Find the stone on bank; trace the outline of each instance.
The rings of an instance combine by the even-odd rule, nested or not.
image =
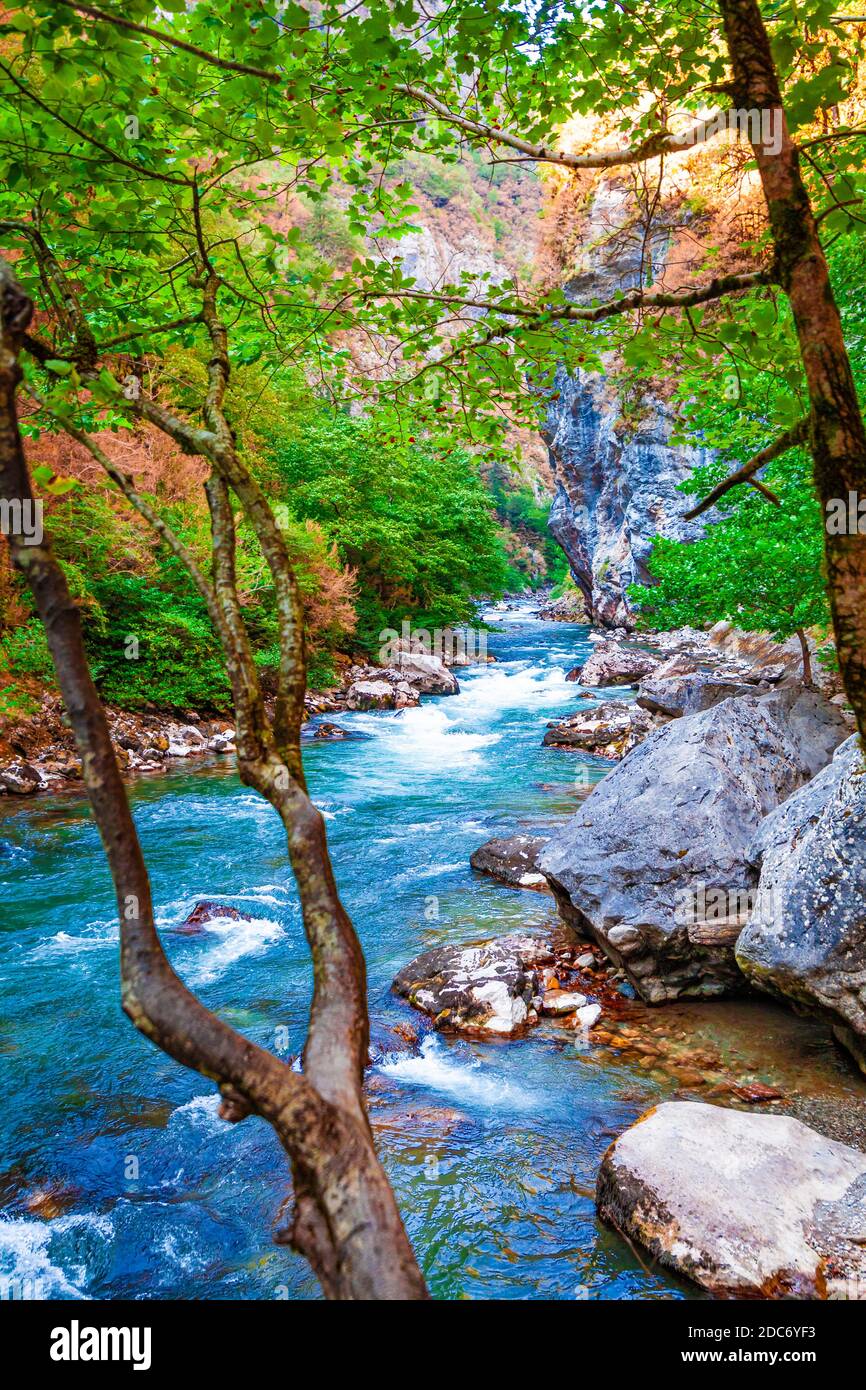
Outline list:
[[[653,1259],[722,1297],[792,1299],[866,1299],[866,1154],[820,1135],[792,1117],[744,1112],[696,1102],[669,1102],[654,1108],[610,1146],[602,1163],[596,1188],[600,1218],[648,1250]]]

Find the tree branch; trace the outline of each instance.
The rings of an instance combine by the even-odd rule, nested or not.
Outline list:
[[[450,124],[482,140],[507,146],[520,152],[526,161],[551,163],[571,169],[606,169],[643,162],[660,155],[690,148],[718,132],[720,112],[698,122],[689,130],[679,135],[662,132],[650,136],[639,145],[631,149],[607,151],[585,155],[575,155],[530,142],[497,126],[467,117],[453,111],[437,98],[412,84],[397,89],[418,101]]]
[[[494,303],[488,305],[489,311],[521,316],[522,321],[514,324],[500,324],[491,328],[474,341],[460,344],[442,358],[430,361],[403,385],[409,384],[428,371],[440,368],[472,351],[527,328],[543,327],[552,322],[597,322],[639,309],[671,308],[680,309],[716,300],[727,294],[773,283],[773,277],[768,271],[718,276],[707,285],[683,292],[631,290],[617,299],[595,306],[567,305],[524,315],[524,311],[513,307],[504,310]],[[482,302],[470,300],[469,305],[483,307]]]
[[[4,73],[24,97],[44,111],[52,118],[79,138],[89,143],[99,150],[113,162],[133,171],[140,177],[144,177],[181,187],[190,187],[190,180],[186,177],[154,172],[143,165],[127,159],[93,136],[67,120],[55,109],[45,103],[4,64],[0,61],[0,72]]]
[[[233,60],[221,58],[175,36],[145,25],[138,24],[119,15],[94,7],[64,0],[66,7],[80,14],[115,26],[124,30],[155,39],[160,42],[191,54],[212,65],[225,70],[258,77],[270,83],[276,83],[282,80],[282,74]]]
[[[808,442],[810,418],[804,417],[727,478],[721,482],[696,506],[684,514],[684,519],[691,521],[706,511],[735,486],[746,482],[756,486],[768,499],[781,506],[779,500],[769,489],[755,481],[754,475],[769,463],[796,446]]]
[[[291,1159],[300,1201],[293,1239],[321,1279],[328,1297],[422,1299],[428,1296],[389,1184],[375,1153],[364,1108],[361,1083],[368,1042],[364,962],[359,943],[338,896],[328,855],[323,818],[271,747],[241,765],[242,777],[275,804],[285,825],[315,970],[315,990],[303,1075],[244,1038],[207,1009],[182,983],[167,960],[155,926],[148,876],[111,742],[107,721],[87,665],[78,611],[48,540],[28,545],[22,532],[9,538],[12,558],[34,595],[82,760],[84,782],[104,844],[116,890],[120,922],[122,1003],[135,1025],[170,1056],[216,1081],[224,1095],[224,1116],[232,1121],[254,1112],[271,1122]],[[0,499],[30,507],[35,505],[18,426],[15,395],[22,376],[18,362],[34,307],[0,261]],[[215,489],[215,592],[227,583],[234,593],[233,536],[226,532],[227,491],[221,480]],[[200,432],[213,442],[213,466],[225,463],[220,422],[214,418],[215,430]]]

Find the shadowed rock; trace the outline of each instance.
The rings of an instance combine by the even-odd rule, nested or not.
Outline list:
[[[509,837],[495,838],[482,845],[470,855],[470,864],[472,868],[510,886],[549,892],[547,881],[538,868],[538,855],[548,841],[544,838],[521,834],[517,834]]]
[[[829,1020],[838,1039],[850,1050],[866,1073],[866,772],[855,736],[839,747],[831,764],[763,821],[747,852],[750,861],[761,873],[753,912],[736,945],[736,959],[745,976],[755,985]]]

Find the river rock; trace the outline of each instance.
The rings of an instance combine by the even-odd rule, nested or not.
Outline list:
[[[840,713],[817,693],[790,687],[765,695],[728,699],[712,709],[676,720],[654,731],[595,787],[562,831],[543,850],[538,863],[552,885],[565,920],[595,939],[626,973],[637,991],[647,1002],[658,1003],[681,996],[712,996],[743,989],[744,981],[734,958],[733,944],[746,921],[758,875],[745,855],[760,821],[825,765],[846,732]],[[719,897],[733,911],[718,911]]]
[[[736,944],[736,959],[742,971],[753,984],[827,1019],[838,1038],[853,1054],[866,1073],[866,802],[866,772],[856,736],[849,738],[838,750],[831,764],[761,823],[747,856],[761,873],[753,913]]]
[[[601,757],[618,760],[645,738],[658,724],[646,710],[632,702],[622,701],[607,701],[557,722],[550,723],[543,739],[543,745],[576,749]]]
[[[600,1218],[648,1250],[653,1259],[719,1296],[789,1299],[864,1298],[866,1286],[866,1153],[824,1137],[788,1116],[749,1113],[701,1103],[673,1102],[657,1106],[611,1145],[602,1162],[596,1189]]]
[[[679,676],[662,676],[658,671],[655,677],[642,681],[638,687],[637,704],[645,710],[674,718],[711,708],[726,699],[758,693],[768,693],[772,687],[768,682],[748,683],[700,672]]]
[[[175,933],[187,935],[200,935],[210,923],[216,920],[225,919],[236,921],[253,921],[250,915],[233,907],[209,900],[198,901],[185,920],[174,929]]]
[[[555,961],[554,953],[544,938],[515,933],[484,943],[437,947],[420,955],[396,975],[393,989],[417,1008],[432,1017],[436,1027],[483,1034],[515,1035],[536,1020],[541,997],[540,967]]]
[[[586,624],[589,620],[589,616],[584,595],[579,590],[575,589],[566,592],[557,599],[547,603],[537,610],[536,615],[541,620],[579,623]]]
[[[603,641],[598,643],[587,661],[569,673],[569,678],[579,680],[583,686],[602,687],[634,684],[641,678],[654,671],[659,664],[659,658],[637,647]]]
[[[211,735],[207,741],[208,751],[221,755],[235,754],[236,750],[235,734],[233,729],[219,731]]]
[[[397,651],[391,660],[400,680],[407,682],[412,688],[422,694],[451,695],[459,693],[459,683],[453,673],[440,658],[432,654],[413,651]]]
[[[563,990],[547,990],[543,995],[541,1008],[544,1015],[561,1016],[573,1014],[587,1005],[587,1000],[585,995],[579,992]]]
[[[539,870],[537,862],[539,854],[547,842],[545,838],[522,834],[492,839],[481,846],[470,855],[470,864],[472,868],[510,886],[549,892],[547,880]]]
[[[349,710],[365,711],[379,709],[393,709],[397,707],[397,694],[396,685],[390,681],[381,678],[357,680],[350,685],[346,695],[346,705]]]
[[[30,764],[21,760],[11,762],[0,769],[0,788],[11,795],[30,795],[40,790],[44,783],[44,779],[38,770]]]

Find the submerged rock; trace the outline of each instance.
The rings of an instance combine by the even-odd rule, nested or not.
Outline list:
[[[538,855],[547,843],[545,838],[522,834],[492,839],[481,846],[470,855],[470,864],[472,868],[510,886],[548,892],[549,888],[545,877],[538,869]]]
[[[561,833],[551,839],[538,861],[551,884],[566,922],[596,939],[613,961],[624,967],[638,994],[656,1004],[683,995],[712,996],[744,989],[745,981],[734,959],[734,943],[749,913],[758,875],[747,859],[747,848],[761,820],[824,766],[847,731],[838,711],[815,692],[786,688],[767,695],[730,699],[708,711],[678,719],[653,732],[595,787]]]
[[[216,920],[226,919],[236,921],[250,921],[254,920],[250,915],[233,907],[210,900],[200,900],[195,906],[184,921],[172,930],[179,934],[197,935],[203,932],[208,924]]]
[[[556,958],[550,944],[540,937],[514,933],[485,943],[466,945],[446,945],[423,953],[400,971],[394,980],[393,989],[421,1011],[431,1016],[437,1026],[472,1032],[514,1035],[536,1020],[541,993],[539,969]]]
[[[837,751],[832,763],[762,823],[747,853],[752,864],[761,871],[753,912],[736,944],[736,961],[751,983],[829,1020],[838,1039],[850,1050],[866,1073],[866,772],[856,737],[849,738]]]
[[[584,686],[604,687],[634,684],[642,677],[654,671],[660,663],[659,658],[638,647],[603,641],[597,644],[594,651],[583,665],[574,668],[569,674],[570,679],[578,680]]]
[[[600,1167],[596,1199],[601,1218],[648,1250],[653,1259],[718,1295],[794,1299],[862,1298],[866,1289],[866,1154],[825,1137],[788,1116],[747,1113],[695,1102],[675,1102],[658,1105],[610,1146]]]

